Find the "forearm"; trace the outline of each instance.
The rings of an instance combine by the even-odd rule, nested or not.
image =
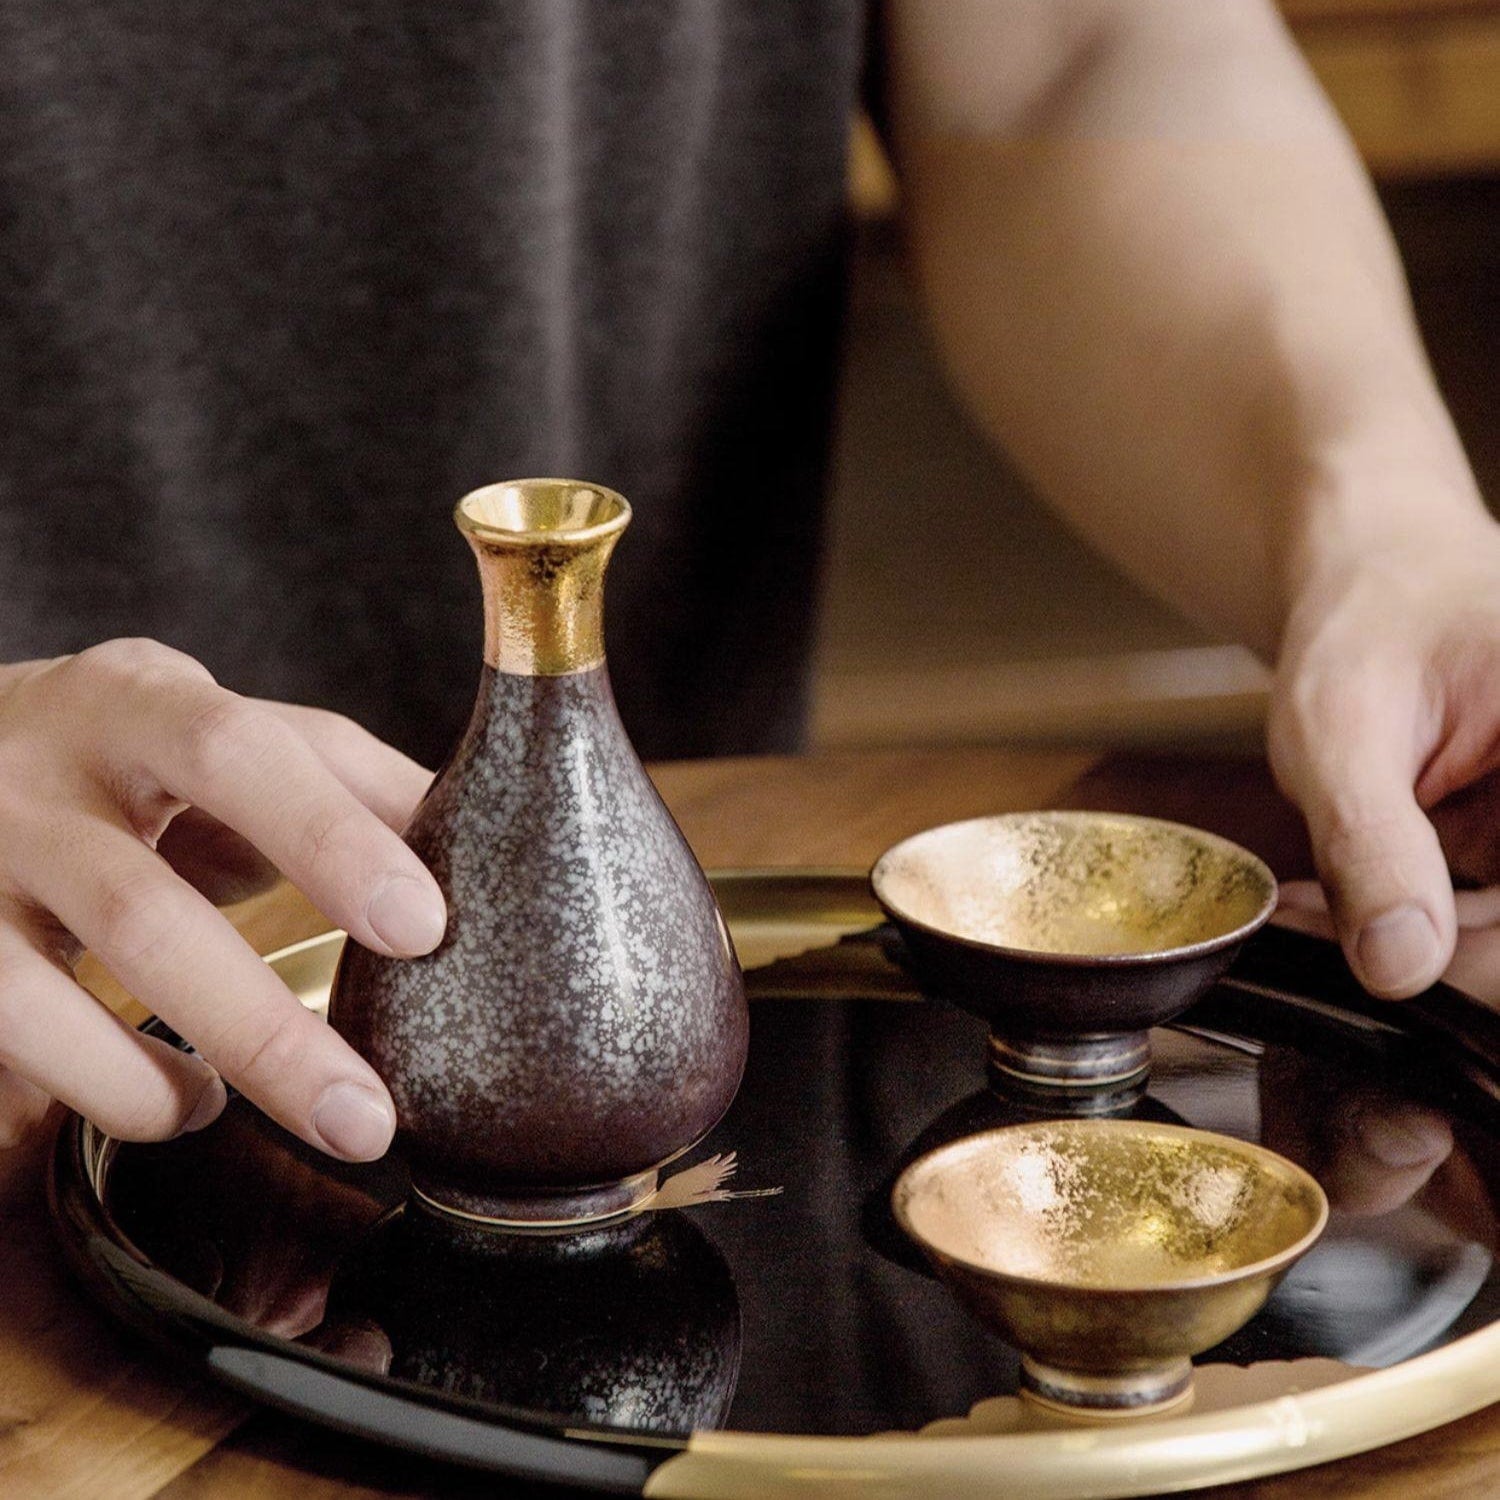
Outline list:
[[[911,3],[893,14],[897,141],[918,276],[952,377],[978,417],[1080,529],[1143,581],[1201,620],[1272,654],[1307,582],[1384,543],[1398,551],[1448,517],[1460,528],[1482,517],[1474,483],[1425,363],[1390,238],[1353,151],[1268,7],[1239,0],[1132,0],[1066,6],[1072,31],[1045,66],[994,98],[931,37],[932,14]],[[969,16],[982,29],[1007,12],[1040,26],[1047,7],[987,2]],[[955,41],[952,0],[941,23]]]

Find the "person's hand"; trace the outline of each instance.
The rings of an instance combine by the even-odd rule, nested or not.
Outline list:
[[[1384,1214],[1414,1199],[1459,1236],[1493,1250],[1497,1243],[1497,1206],[1486,1184],[1490,1177],[1455,1138],[1465,1127],[1435,1106],[1398,1094],[1373,1079],[1351,1079],[1347,1073],[1286,1048],[1270,1048],[1261,1064],[1261,1142],[1307,1167],[1327,1191],[1332,1208],[1355,1217]],[[1459,930],[1455,958],[1443,977],[1480,1002],[1500,1009],[1500,926],[1462,891],[1457,900]],[[1328,939],[1334,932],[1324,893],[1314,881],[1284,883],[1275,922]],[[1475,1147],[1474,1131],[1468,1130],[1468,1145]]]
[[[447,921],[443,899],[429,872],[397,835],[431,779],[422,768],[337,714],[240,698],[218,686],[197,661],[152,641],[112,641],[65,659],[0,667],[0,1134],[14,1140],[55,1096],[119,1139],[156,1140],[205,1126],[224,1108],[226,1080],[302,1140],[337,1156],[360,1161],[381,1156],[394,1133],[394,1109],[380,1078],[334,1031],[310,1014],[236,933],[212,901],[246,893],[277,868],[330,918],[375,952],[416,956],[437,946]],[[133,1031],[79,987],[70,969],[84,947],[192,1045],[195,1056]]]
[[[1326,1191],[1332,1209],[1357,1217],[1386,1214],[1417,1196],[1454,1152],[1454,1138],[1448,1119],[1438,1110],[1401,1096],[1375,1082],[1352,1082],[1320,1061],[1288,1048],[1268,1048],[1260,1069],[1261,1143],[1307,1168]]]
[[[192,1137],[148,1158],[138,1154],[128,1158],[129,1184],[124,1191],[138,1204],[137,1239],[152,1262],[232,1314],[284,1339],[302,1338],[324,1322],[330,1284],[340,1262],[392,1205],[392,1190],[385,1176],[332,1170],[289,1145],[285,1136],[256,1112],[239,1103],[229,1109],[211,1137]],[[198,1184],[190,1195],[172,1191],[178,1181]]]
[[[1439,978],[1454,956],[1458,923],[1453,884],[1492,884],[1500,874],[1500,842],[1494,835],[1500,800],[1500,555],[1500,527],[1477,517],[1433,524],[1428,533],[1370,548],[1348,565],[1327,568],[1308,584],[1290,618],[1272,698],[1268,746],[1275,778],[1305,816],[1334,929],[1358,978],[1373,994],[1395,999],[1416,994]],[[1466,920],[1475,928],[1500,924],[1500,890],[1465,893]]]

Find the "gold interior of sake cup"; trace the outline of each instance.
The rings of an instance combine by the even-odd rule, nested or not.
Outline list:
[[[1131,1404],[1153,1389],[1150,1371],[1179,1371],[1176,1395],[1187,1394],[1188,1358],[1227,1338],[1259,1310],[1279,1276],[1316,1241],[1328,1218],[1327,1198],[1308,1172],[1262,1147],[1204,1131],[1134,1120],[1069,1119],[1008,1126],[960,1139],[919,1158],[900,1175],[891,1198],[896,1219],[971,1313],[1022,1351],[1032,1370],[1080,1372],[1095,1383],[1100,1406]]]
[[[961,1139],[925,1155],[903,1172],[894,1190],[893,1207],[904,1229],[922,1247],[982,1274],[1046,1289],[1131,1292],[1208,1288],[1290,1262],[1313,1242],[1326,1220],[1327,1204],[1321,1188],[1306,1171],[1266,1148],[1215,1133],[1148,1121],[1067,1119],[1009,1125]]]
[[[1277,887],[1271,871],[1258,857],[1227,839],[1186,825],[1134,815],[1083,811],[1047,811],[997,815],[944,825],[915,834],[882,854],[870,876],[876,897],[892,917],[937,937],[1014,957],[1049,963],[1137,964],[1185,958],[1240,942],[1274,911]]]
[[[455,521],[462,532],[490,547],[525,547],[539,544],[588,546],[624,530],[632,515],[628,502],[618,492],[592,483],[558,478],[532,478],[495,483],[466,494],[455,507]]]

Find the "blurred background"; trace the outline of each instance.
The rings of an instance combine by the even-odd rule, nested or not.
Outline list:
[[[850,174],[858,228],[841,397],[824,610],[816,670],[814,741],[824,747],[1017,739],[1250,746],[1257,744],[1264,711],[1265,671],[1246,651],[1206,637],[1123,578],[1072,536],[993,453],[949,395],[902,274],[894,179],[867,122],[856,122]],[[1417,311],[1437,374],[1492,507],[1500,503],[1500,124],[1500,0],[1280,0],[1282,9],[1375,176],[1411,278]]]

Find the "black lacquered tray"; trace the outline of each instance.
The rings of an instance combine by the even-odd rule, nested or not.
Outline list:
[[[1493,1263],[1500,1189],[1500,1017],[1451,990],[1396,1007],[1366,1000],[1329,944],[1272,928],[1253,939],[1226,983],[1178,1025],[1155,1033],[1152,1083],[1134,1113],[1260,1139],[1312,1169],[1336,1205],[1329,1232],[1249,1326],[1198,1361],[1197,1398],[1188,1414],[1090,1428],[1046,1417],[1016,1398],[1017,1354],[970,1322],[920,1265],[888,1217],[887,1188],[905,1161],[945,1139],[1025,1116],[986,1086],[983,1023],[912,992],[860,875],[738,872],[714,880],[749,975],[753,1005],[750,1065],[736,1107],[696,1155],[737,1152],[740,1188],[782,1187],[782,1194],[649,1215],[569,1241],[460,1241],[405,1204],[400,1164],[340,1168],[294,1142],[238,1099],[209,1130],[162,1146],[120,1145],[75,1118],[62,1131],[53,1169],[54,1214],[69,1257],[90,1289],[116,1316],[237,1389],[311,1418],[379,1441],[514,1475],[551,1478],[607,1492],[676,1496],[846,1493],[856,1483],[889,1495],[1125,1496],[1224,1482],[1360,1452],[1457,1418],[1500,1397],[1500,1275]],[[332,933],[269,959],[307,1005],[324,1005],[341,938]]]

